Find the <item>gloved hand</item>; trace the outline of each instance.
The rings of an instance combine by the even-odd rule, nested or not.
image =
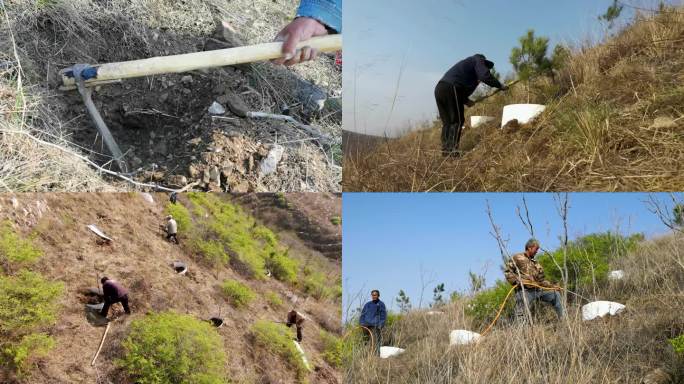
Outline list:
[[[296,64],[304,61],[313,60],[318,56],[319,50],[307,46],[303,47],[300,51],[296,51],[296,45],[301,41],[305,41],[312,37],[327,35],[328,32],[324,25],[312,18],[308,17],[298,17],[282,29],[275,38],[275,41],[284,41],[282,51],[285,55],[281,58],[273,60],[277,64],[283,64],[288,66]]]

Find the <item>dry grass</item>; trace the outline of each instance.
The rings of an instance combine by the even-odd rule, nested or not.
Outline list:
[[[684,236],[669,236],[642,244],[635,252],[620,260],[617,266],[626,271],[626,279],[606,286],[586,287],[586,291],[595,291],[594,299],[613,300],[626,304],[627,308],[622,314],[612,318],[582,322],[578,303],[569,304],[568,321],[556,322],[552,309],[545,307],[533,326],[523,327],[503,318],[490,333],[474,345],[448,348],[448,335],[451,329],[478,329],[464,313],[465,300],[449,304],[444,315],[429,316],[424,312],[417,311],[410,313],[387,330],[386,343],[407,349],[403,355],[385,360],[369,356],[361,346],[354,351],[352,363],[347,367],[347,381],[360,384],[379,383],[419,383],[423,384],[452,383],[604,383],[639,383],[646,374],[659,367],[673,376],[671,383],[684,383],[684,358],[675,355],[667,340],[684,333],[684,321],[681,316],[684,310]]]
[[[465,128],[461,148],[467,151],[461,159],[444,159],[440,152],[440,127],[438,123],[379,146],[374,151],[345,157],[343,187],[347,191],[636,191],[682,190],[684,185],[681,173],[684,162],[684,138],[681,133],[684,122],[684,14],[681,8],[670,8],[654,16],[640,16],[616,36],[597,46],[577,48],[565,68],[555,75],[555,80],[542,79],[531,85],[530,102],[548,105],[546,111],[533,125],[501,130],[495,124],[475,129]],[[521,84],[511,91],[492,97],[469,111],[466,117],[484,114],[500,118],[503,105],[527,101],[527,93]],[[674,120],[673,126],[666,128],[653,126],[654,119],[664,117]]]

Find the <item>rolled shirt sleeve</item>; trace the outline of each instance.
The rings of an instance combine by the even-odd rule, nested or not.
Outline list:
[[[317,20],[329,28],[338,33],[342,33],[342,0],[301,0],[300,5],[297,11],[297,17],[309,17]]]

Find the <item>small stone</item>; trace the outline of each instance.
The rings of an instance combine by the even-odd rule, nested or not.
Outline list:
[[[202,175],[202,182],[207,183],[209,183],[211,180],[209,169],[204,168]]]
[[[181,78],[181,83],[186,84],[192,83],[193,81],[193,79],[191,75],[186,75]]]
[[[134,156],[131,161],[131,165],[135,168],[136,168],[140,167],[143,163],[143,162],[139,157],[135,156]]]
[[[655,117],[653,124],[648,128],[655,129],[669,129],[676,128],[677,124],[675,120],[669,117],[657,117],[656,119]]]
[[[17,201],[16,197],[12,197],[10,200],[12,205],[14,209],[17,209],[19,205],[18,200]]]
[[[210,181],[215,182],[219,182],[220,180],[220,174],[219,170],[217,166],[213,166],[209,168],[209,173]]]
[[[192,91],[191,90],[187,88],[183,88],[182,91],[183,94],[188,95],[192,93]]]
[[[173,175],[168,178],[168,183],[173,186],[183,187],[184,186],[188,184],[188,181],[186,177],[182,175]]]
[[[224,107],[216,101],[214,101],[211,105],[208,110],[209,114],[214,115],[223,115],[226,111]]]
[[[206,190],[209,192],[222,192],[220,187],[220,183],[218,182],[211,182],[207,184]]]
[[[259,146],[259,149],[258,147],[257,152],[262,158],[267,156],[269,153],[269,148],[268,148],[265,146]]]
[[[191,179],[198,179],[200,175],[200,171],[196,165],[192,164],[188,167],[188,175],[189,175]]]
[[[277,165],[280,161],[282,157],[284,151],[284,147],[278,145],[274,145],[272,149],[268,153],[265,159],[261,162],[260,167],[260,171],[262,175],[267,175],[272,173],[276,171]]]
[[[165,103],[167,100],[169,96],[170,95],[166,92],[164,93],[163,93],[159,96],[159,100],[161,103]]]
[[[225,179],[228,179],[232,172],[233,168],[232,166],[230,167],[224,167],[221,171],[221,177]]]
[[[249,110],[249,108],[243,100],[236,94],[231,92],[228,92],[219,98],[227,105],[228,109],[230,109],[232,113],[240,117],[246,117],[246,115]]]
[[[192,139],[188,141],[188,144],[195,146],[199,145],[200,144],[202,140],[201,137],[197,137],[197,138]]]

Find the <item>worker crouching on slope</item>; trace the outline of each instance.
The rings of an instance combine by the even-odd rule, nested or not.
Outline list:
[[[103,277],[101,280],[104,299],[104,305],[100,313],[103,317],[107,317],[109,309],[114,303],[120,302],[122,305],[126,314],[130,314],[131,312],[128,303],[128,290],[118,282],[107,277]]]
[[[288,312],[286,326],[290,327],[295,324],[296,330],[297,335],[296,340],[301,343],[303,338],[302,339],[303,325],[306,318],[295,310],[293,309]]]
[[[371,290],[371,301],[367,302],[363,307],[359,321],[360,326],[367,328],[371,332],[376,354],[379,355],[382,342],[381,335],[382,328],[384,327],[386,321],[387,315],[385,304],[379,300],[380,294],[378,290]],[[371,336],[364,332],[364,333],[369,339]]]
[[[515,298],[516,302],[515,307],[515,317],[517,321],[524,321],[525,318],[526,306],[537,300],[551,304],[558,315],[559,319],[563,319],[565,315],[563,306],[559,292],[561,288],[554,285],[545,279],[542,266],[534,258],[540,247],[539,242],[535,239],[529,239],[525,245],[525,252],[516,254],[507,262],[505,270],[505,278],[512,286],[517,284]],[[521,284],[525,285],[524,290]]]
[[[175,243],[175,244],[179,244],[179,242],[177,236],[177,223],[173,217],[171,216],[173,215],[168,215],[166,218],[167,222],[165,226],[163,228],[164,230],[167,234],[166,239]]]
[[[473,106],[472,102],[468,98],[475,90],[480,82],[502,90],[508,90],[507,86],[501,84],[498,79],[491,74],[490,70],[494,67],[494,63],[488,60],[481,54],[476,54],[459,62],[449,69],[435,87],[435,97],[442,125],[442,156],[458,156],[457,150],[463,125],[465,121],[464,110],[464,105]]]

